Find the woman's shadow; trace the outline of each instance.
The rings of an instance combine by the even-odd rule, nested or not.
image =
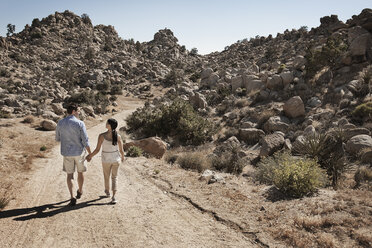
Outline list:
[[[110,203],[98,203],[96,202],[106,197],[100,196],[99,198],[92,200],[78,203],[74,206],[64,205],[61,204],[69,202],[69,200],[67,200],[51,204],[47,204],[39,206],[28,208],[23,208],[0,211],[0,219],[13,217],[17,217],[12,220],[20,221],[24,221],[32,219],[50,217],[60,213],[66,212],[92,206],[108,205]]]

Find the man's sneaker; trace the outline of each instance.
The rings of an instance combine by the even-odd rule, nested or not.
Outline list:
[[[111,204],[116,204],[117,202],[115,198],[116,197],[112,197]]]
[[[71,206],[75,206],[76,204],[76,199],[75,198],[71,198],[70,201],[71,202],[67,205]]]
[[[110,198],[108,197],[110,197],[110,192],[106,190],[104,191],[106,195],[106,197]]]

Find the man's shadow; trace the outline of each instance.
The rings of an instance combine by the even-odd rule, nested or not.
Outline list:
[[[69,202],[69,200],[67,200],[51,204],[47,204],[39,206],[28,208],[12,209],[10,210],[0,211],[0,219],[14,217],[17,217],[13,220],[20,221],[24,221],[32,219],[40,218],[44,218],[53,216],[57,214],[91,206],[96,206],[107,205],[110,203],[94,203],[106,197],[102,196],[98,198],[93,200],[78,203],[74,206],[64,205],[61,204]]]

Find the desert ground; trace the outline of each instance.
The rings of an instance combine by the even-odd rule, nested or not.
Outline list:
[[[59,153],[59,144],[54,141],[54,132],[39,130],[38,125],[40,120],[35,117],[33,123],[24,123],[24,118],[4,119],[0,120],[1,130],[1,197],[9,202],[0,213],[0,236],[3,247],[371,247],[372,195],[369,188],[353,189],[348,183],[348,178],[343,179],[345,186],[336,191],[330,188],[320,190],[315,196],[298,199],[286,199],[271,187],[259,184],[254,179],[255,168],[251,165],[247,165],[240,176],[220,172],[223,180],[212,184],[200,179],[200,173],[182,169],[176,164],[169,164],[164,161],[150,157],[126,158],[119,171],[118,203],[114,205],[109,204],[110,199],[104,197],[103,178],[99,154],[88,165],[88,171],[85,175],[84,194],[74,207],[68,206],[69,195],[66,185],[66,177],[62,169],[62,157]],[[111,115],[119,121],[119,127],[123,126],[126,116],[144,103],[138,100],[123,99],[118,107],[119,111],[99,118],[86,120],[92,150],[95,147],[99,133],[105,131],[105,120]]]

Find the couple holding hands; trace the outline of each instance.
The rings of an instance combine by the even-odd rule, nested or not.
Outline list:
[[[71,197],[69,205],[72,206],[76,205],[76,199],[80,199],[83,193],[84,175],[83,173],[87,171],[87,165],[83,162],[87,159],[88,163],[92,158],[95,155],[102,149],[102,165],[104,177],[104,181],[105,193],[107,197],[111,197],[110,190],[110,177],[111,175],[112,187],[112,194],[111,203],[116,204],[116,200],[115,196],[117,189],[117,179],[119,164],[124,161],[124,153],[122,140],[116,129],[119,123],[114,119],[110,118],[106,123],[107,131],[99,135],[96,148],[92,153],[89,145],[89,141],[85,125],[83,121],[79,120],[79,106],[72,104],[67,107],[67,117],[59,121],[56,130],[56,141],[61,142],[61,154],[63,157],[63,169],[67,174],[67,184]],[[78,174],[78,179],[77,177],[78,187],[76,198],[73,194],[73,175],[76,170]],[[87,157],[86,155],[85,149],[88,153]]]

